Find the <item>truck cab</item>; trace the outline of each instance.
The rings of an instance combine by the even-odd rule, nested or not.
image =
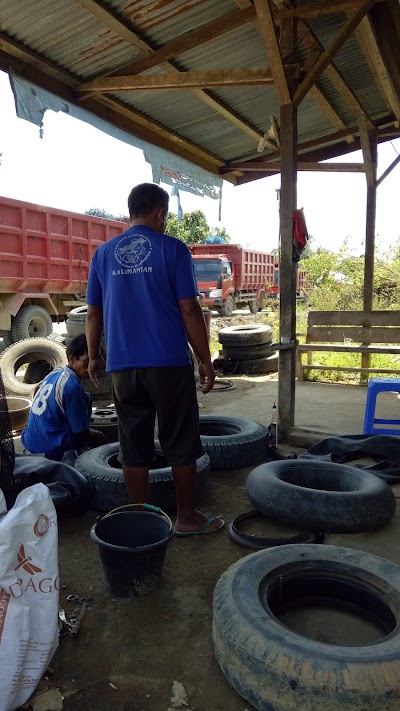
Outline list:
[[[225,315],[231,314],[224,314],[226,303],[230,304],[228,297],[234,293],[234,269],[232,263],[225,254],[216,255],[214,254],[204,254],[202,255],[193,255],[194,270],[198,288],[203,295],[202,304],[212,309],[219,311]]]

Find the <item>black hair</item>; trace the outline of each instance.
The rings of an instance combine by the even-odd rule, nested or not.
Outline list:
[[[66,352],[67,357],[72,356],[78,358],[82,356],[88,352],[88,348],[87,344],[86,335],[81,333],[80,335],[73,337],[67,347]]]
[[[164,189],[153,183],[143,183],[134,187],[129,194],[128,201],[129,216],[134,219],[147,217],[155,210],[159,208],[164,208],[168,211],[169,199],[169,195]]]

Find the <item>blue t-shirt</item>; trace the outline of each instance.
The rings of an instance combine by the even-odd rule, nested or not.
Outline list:
[[[107,350],[107,371],[115,371],[143,367],[183,366],[191,362],[183,321],[178,304],[179,300],[197,296],[198,292],[190,250],[182,241],[167,235],[161,234],[145,226],[130,227],[126,232],[99,246],[93,256],[89,273],[87,292],[87,304],[103,308],[104,327]]]
[[[21,439],[23,445],[30,453],[43,453],[50,455],[76,448],[76,439],[75,434],[88,430],[90,426],[91,406],[91,398],[84,390],[78,377],[72,369],[67,366],[63,368],[55,370],[46,377],[35,395],[26,426],[22,432]]]

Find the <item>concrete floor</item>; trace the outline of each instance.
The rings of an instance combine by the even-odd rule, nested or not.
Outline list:
[[[229,686],[214,658],[211,637],[213,589],[220,575],[235,561],[249,554],[252,550],[233,544],[226,530],[211,536],[173,540],[169,545],[161,584],[158,590],[146,597],[134,600],[113,598],[105,586],[96,546],[89,538],[89,531],[97,516],[97,512],[89,511],[82,516],[60,516],[60,569],[61,577],[60,604],[70,613],[74,604],[66,600],[68,594],[93,595],[93,600],[77,640],[62,636],[59,648],[51,664],[53,674],[47,683],[60,689],[64,696],[64,711],[167,711],[171,706],[172,683],[176,680],[183,683],[188,695],[189,709],[200,711],[249,711],[252,707]],[[322,439],[327,433],[362,434],[366,389],[359,386],[323,384],[304,382],[296,386],[296,425],[301,428],[320,429]],[[256,420],[266,425],[270,423],[272,405],[277,396],[277,377],[267,376],[233,378],[235,390],[199,395],[200,414],[232,415]],[[201,508],[224,516],[227,522],[250,508],[245,491],[245,482],[251,468],[232,471],[212,472],[210,479],[209,495]],[[380,530],[361,534],[327,535],[325,543],[367,551],[400,564],[398,541],[400,530],[400,513],[399,508],[392,521]],[[387,393],[379,404],[381,417],[395,416],[399,408],[399,396]],[[325,628],[349,625],[345,615],[341,621],[327,612]],[[279,535],[280,527],[270,523],[270,535]],[[397,499],[400,487],[394,487]]]

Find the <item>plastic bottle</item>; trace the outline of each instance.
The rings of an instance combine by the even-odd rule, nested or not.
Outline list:
[[[275,401],[272,408],[272,411],[271,424],[276,425],[277,417],[277,409]]]

